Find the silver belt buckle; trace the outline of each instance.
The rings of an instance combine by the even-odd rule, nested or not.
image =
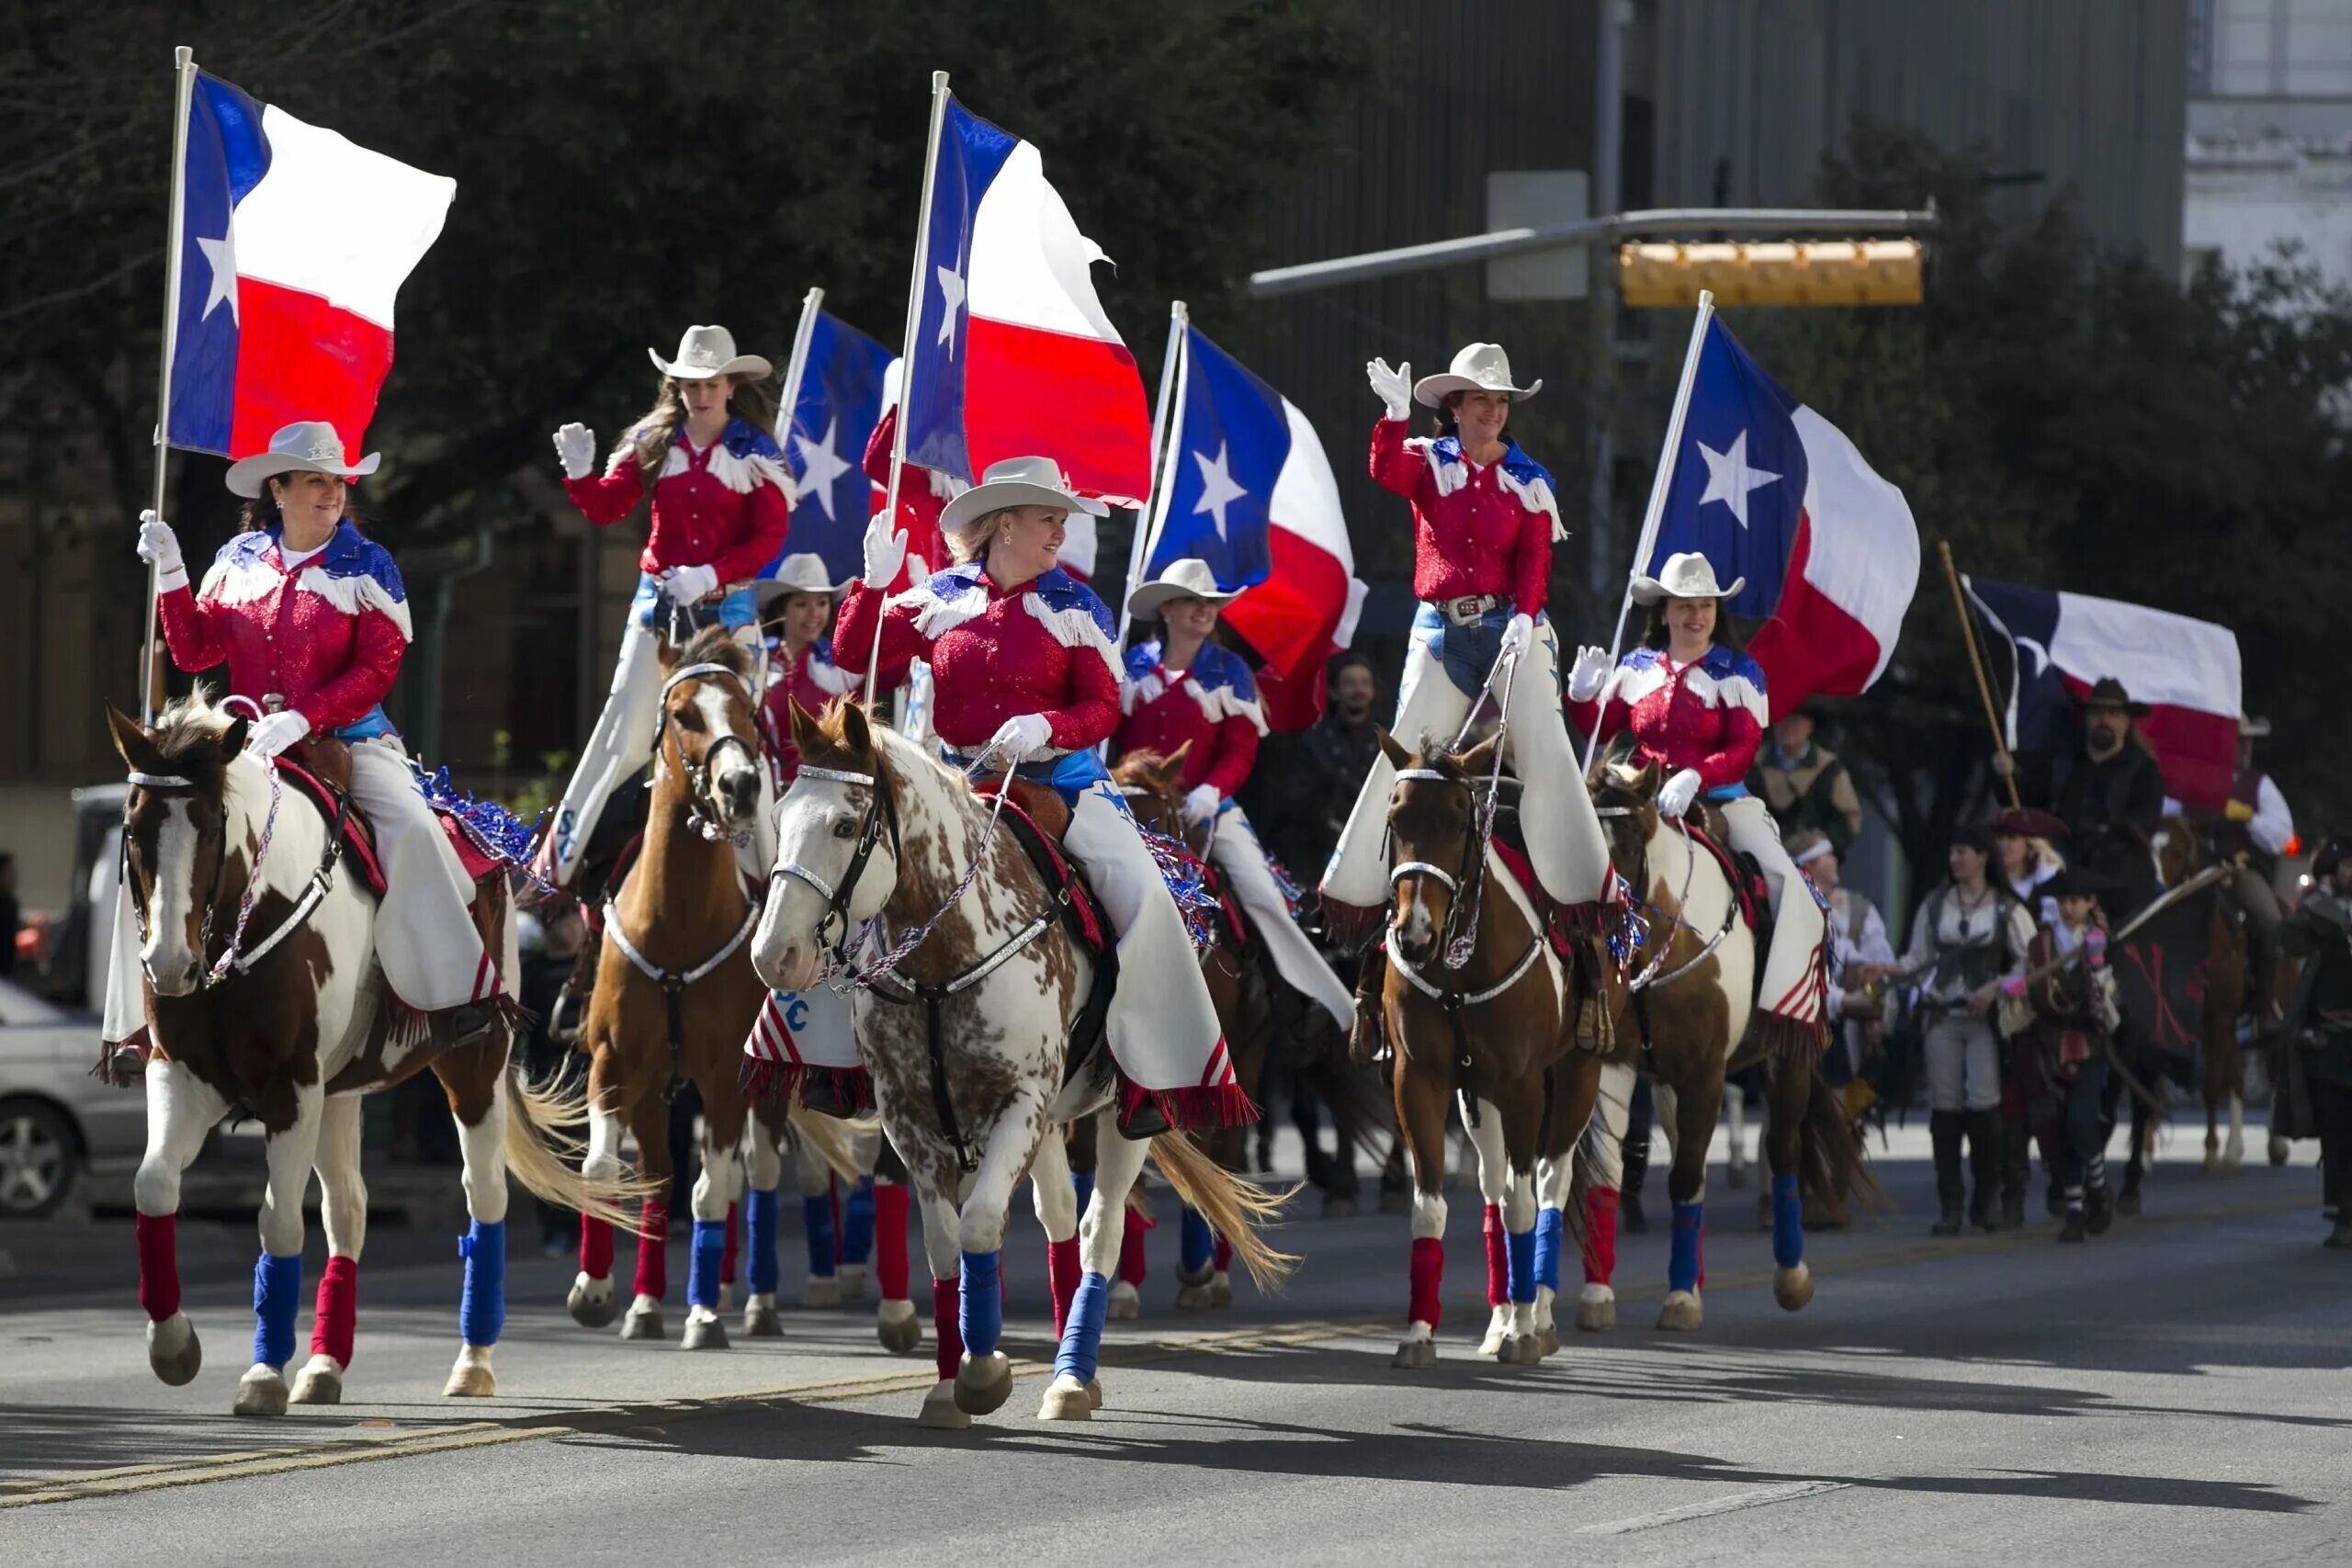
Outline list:
[[[261,705],[266,713],[274,714],[285,710],[288,702],[284,694],[279,693],[266,694],[261,700]]]
[[[1465,626],[1476,623],[1486,612],[1487,595],[1464,595],[1451,601],[1444,606],[1444,612],[1451,622],[1457,626]]]

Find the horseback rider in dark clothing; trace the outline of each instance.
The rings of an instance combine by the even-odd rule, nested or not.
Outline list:
[[[2165,790],[2156,760],[2138,737],[2133,721],[2150,712],[2146,705],[2133,702],[2120,681],[2110,677],[2098,680],[2080,704],[2083,740],[2078,750],[2057,753],[2021,753],[2014,767],[2021,804],[2050,812],[2068,828],[2068,861],[2112,879],[2124,890],[2109,900],[2110,916],[2122,922],[2154,897],[2157,882],[2151,840],[2162,823]],[[2008,758],[1996,755],[1996,773],[2011,772]]]

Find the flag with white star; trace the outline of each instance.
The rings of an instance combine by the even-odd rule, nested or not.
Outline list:
[[[1657,540],[1641,570],[1654,577],[1671,555],[1694,551],[1706,557],[1720,582],[1746,579],[1741,592],[1725,604],[1734,615],[1768,620],[1748,647],[1767,674],[1772,713],[1777,716],[1815,694],[1850,695],[1865,690],[1886,667],[1917,584],[1920,551],[1916,526],[1901,491],[1874,472],[1841,432],[1779,386],[1744,350],[1719,317],[1707,324]]]
[[[789,534],[783,554],[815,553],[821,558],[832,581],[845,581],[863,571],[862,535],[875,506],[872,482],[863,466],[863,457],[886,404],[887,382],[895,355],[884,345],[820,308],[811,324],[805,366],[790,408],[782,444],[796,485]]]
[[[298,421],[333,423],[351,454],[359,451],[393,355],[393,303],[399,287],[440,233],[456,182],[419,171],[260,102],[230,84],[198,72],[191,95],[186,144],[181,270],[165,437],[173,446],[239,457],[265,450],[277,429]]]

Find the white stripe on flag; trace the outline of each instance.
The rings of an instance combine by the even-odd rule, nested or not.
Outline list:
[[[311,126],[270,104],[262,115],[271,159],[261,179],[234,209],[232,224],[238,275],[314,295],[390,331],[396,290],[439,234],[457,186],[453,179],[424,173],[354,143],[339,133]]]
[[[1871,682],[1883,673],[1895,649],[1903,619],[1916,591],[1920,570],[1920,544],[1912,513],[1900,490],[1875,473],[1845,434],[1808,407],[1801,406],[1790,416],[1806,456],[1809,472],[1804,505],[1811,525],[1811,545],[1804,573],[1806,580],[1861,625],[1879,645]]]

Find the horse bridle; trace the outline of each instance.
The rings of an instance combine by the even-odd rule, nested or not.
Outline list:
[[[878,765],[873,773],[802,764],[797,776],[866,789],[870,795],[860,816],[855,845],[849,863],[837,885],[798,862],[780,860],[770,873],[771,890],[777,882],[791,878],[809,886],[827,901],[815,928],[818,943],[830,952],[830,968],[838,971],[849,967],[853,931],[848,906],[871,858],[887,833],[894,865],[899,855],[899,818],[888,780]],[[828,928],[838,927],[838,935],[828,938]]]
[[[662,687],[659,700],[660,724],[654,748],[658,756],[666,745],[673,750],[688,788],[687,821],[706,840],[714,842],[729,836],[726,829],[704,815],[705,808],[718,810],[710,795],[710,779],[717,760],[730,744],[743,751],[746,763],[757,772],[759,759],[752,741],[730,728],[710,741],[698,765],[686,758],[683,739],[673,739],[667,700],[679,686],[690,681],[721,676],[733,682],[756,707],[757,698],[745,676],[722,662],[707,661],[684,666],[670,673]]]
[[[263,866],[272,840],[282,790],[275,761],[265,761],[271,779],[271,801],[229,942],[218,960],[209,960],[227,859],[227,812],[222,810],[214,872],[200,920],[198,955],[202,969],[201,988],[209,989],[234,973],[246,974],[304,923],[331,891],[351,809],[351,793],[343,791],[335,818],[329,824],[322,856],[286,919],[252,949],[244,948],[244,937],[262,879]],[[132,769],[126,782],[141,789],[163,792],[197,790],[196,782],[183,775],[153,773]],[[151,984],[154,977],[144,955],[152,936],[143,900],[134,909],[141,950],[141,965]],[[128,801],[120,852],[119,887],[130,890]]]
[[[1452,951],[1465,939],[1475,939],[1476,915],[1474,908],[1468,928],[1457,934],[1456,927],[1466,903],[1460,895],[1465,882],[1482,887],[1485,866],[1483,829],[1491,829],[1491,812],[1476,806],[1480,783],[1468,777],[1458,777],[1435,769],[1424,767],[1401,770],[1396,773],[1391,793],[1393,813],[1396,787],[1415,781],[1442,784],[1464,789],[1473,797],[1474,807],[1464,835],[1459,870],[1453,872],[1428,861],[1408,861],[1392,864],[1389,879],[1392,893],[1404,880],[1434,880],[1448,891],[1452,898],[1441,940],[1445,944],[1444,962],[1458,968],[1468,953]],[[1494,780],[1488,780],[1489,791],[1497,787]]]

